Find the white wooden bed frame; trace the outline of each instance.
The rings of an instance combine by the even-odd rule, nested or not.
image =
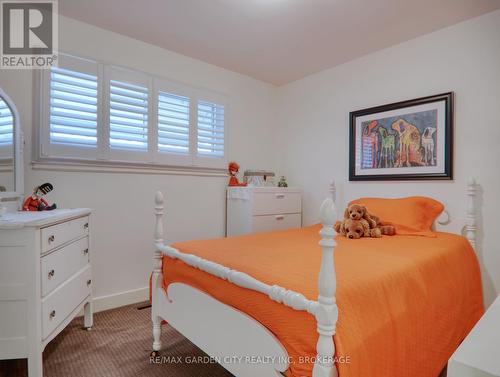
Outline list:
[[[265,284],[246,274],[203,259],[194,255],[182,253],[174,248],[164,245],[163,230],[164,198],[161,192],[157,192],[155,198],[155,212],[156,220],[154,236],[155,251],[152,284],[153,355],[158,355],[161,348],[161,324],[162,318],[230,372],[237,377],[279,377],[290,367],[287,351],[275,336],[260,323],[246,314],[223,303],[203,292],[183,283],[170,283],[166,293],[162,286],[162,256],[166,255],[241,287],[267,295],[270,299],[296,310],[306,311],[316,318],[318,335],[317,348],[317,356],[314,362],[313,377],[337,377],[338,373],[334,363],[335,347],[333,339],[338,315],[338,310],[335,299],[336,279],[334,264],[335,236],[333,225],[336,220],[336,212],[334,202],[330,197],[321,204],[320,215],[323,227],[320,232],[322,252],[321,265],[319,275],[319,296],[317,301],[308,300],[301,294],[276,285]],[[463,234],[475,249],[477,228],[475,200],[476,192],[476,184],[474,179],[470,179],[467,185],[467,210],[465,224],[458,232]],[[450,222],[446,211],[436,222],[447,229]],[[336,193],[333,181],[329,187],[333,198]]]

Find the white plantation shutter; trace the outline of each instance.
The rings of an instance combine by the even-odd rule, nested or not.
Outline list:
[[[158,151],[168,153],[189,154],[190,130],[190,98],[160,91],[158,95],[158,124],[157,128],[158,136]]]
[[[0,149],[11,147],[13,144],[13,115],[10,109],[3,99],[0,98]],[[3,154],[0,154],[0,158],[3,157]],[[12,158],[12,155],[9,156]]]
[[[140,151],[147,151],[148,147],[148,88],[143,86],[117,80],[110,80],[109,89],[110,94],[109,109],[109,144],[111,148],[124,149]]]
[[[98,100],[97,85],[97,76],[62,68],[51,68],[50,73],[50,82],[49,139],[51,144],[59,144],[76,147],[89,147],[93,148],[97,147],[97,104]]]
[[[209,102],[199,100],[197,108],[197,153],[200,156],[215,157],[224,157],[224,106]]]
[[[141,165],[170,166],[184,166],[216,169],[225,167],[225,151],[226,135],[225,112],[226,97],[221,94],[153,76],[147,73],[60,53],[58,66],[42,72],[40,76],[41,95],[39,158],[42,163],[50,159],[88,160],[93,164],[109,161],[115,164],[133,162]],[[0,158],[7,149],[2,146],[12,142],[13,132],[13,118],[6,113],[7,105],[0,100]]]

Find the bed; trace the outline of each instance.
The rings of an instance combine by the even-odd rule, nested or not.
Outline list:
[[[464,237],[452,233],[410,234],[374,239],[349,240],[336,237],[332,226],[336,217],[333,199],[327,199],[321,206],[321,224],[287,231],[211,240],[182,242],[169,246],[163,245],[163,198],[160,192],[156,194],[155,263],[152,280],[153,351],[160,351],[161,320],[165,320],[236,376],[312,376],[316,377],[345,376],[437,376],[451,354],[482,314],[482,299],[478,265],[474,253],[476,226],[474,199],[476,188],[472,180],[467,186],[468,206]],[[439,219],[443,223],[449,223],[449,219]]]

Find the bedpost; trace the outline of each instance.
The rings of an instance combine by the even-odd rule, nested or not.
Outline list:
[[[336,203],[337,205],[336,194],[336,187],[335,180],[333,179],[330,181],[329,188],[330,195],[335,205]]]
[[[477,222],[476,217],[476,200],[477,187],[476,182],[474,178],[470,178],[467,185],[467,194],[468,198],[467,203],[467,210],[465,231],[465,235],[474,250],[476,249]]]
[[[155,244],[163,244],[163,224],[164,202],[163,194],[159,191],[157,191],[155,197],[155,226],[154,235],[155,249],[153,257],[153,268],[151,286],[152,307],[151,312],[153,327],[153,353],[156,354],[161,350],[161,319],[158,314],[158,303],[157,290],[161,283],[162,270],[161,272],[162,264],[162,253]]]
[[[338,311],[335,298],[336,284],[336,278],[334,264],[335,232],[333,225],[336,219],[335,206],[332,199],[328,198],[323,203],[320,210],[323,227],[320,232],[322,238],[319,243],[322,248],[322,254],[319,278],[319,286],[318,307],[315,314],[317,323],[317,331],[319,334],[317,345],[317,356],[313,370],[313,377],[334,377],[338,376],[337,370],[334,363],[335,347],[333,339],[338,315]]]

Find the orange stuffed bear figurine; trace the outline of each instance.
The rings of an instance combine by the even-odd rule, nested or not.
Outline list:
[[[230,162],[228,166],[228,170],[229,172],[230,178],[228,186],[247,186],[247,184],[245,183],[240,183],[237,177],[237,173],[239,172],[239,165],[235,162]]]

